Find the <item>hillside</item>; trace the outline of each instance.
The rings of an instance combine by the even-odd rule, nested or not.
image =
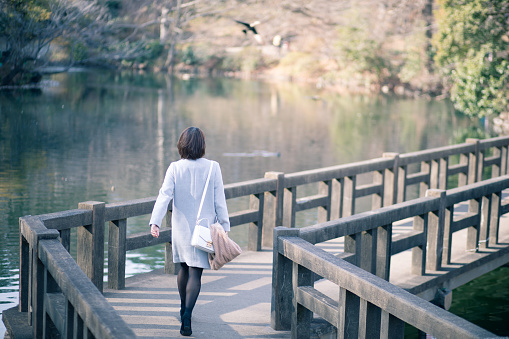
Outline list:
[[[358,1],[275,1],[216,1],[214,6],[206,8],[196,1],[196,8],[180,12],[181,33],[177,35],[175,67],[178,72],[190,74],[203,73],[221,74],[229,76],[256,77],[315,82],[319,87],[329,87],[339,91],[360,92],[393,91],[399,94],[412,94],[419,93],[440,94],[440,81],[429,72],[427,68],[429,41],[425,24],[431,20],[423,10],[428,1],[400,2],[366,0]],[[242,32],[247,28],[235,20],[255,24],[256,36],[252,31]],[[164,53],[160,60],[151,64],[157,69],[164,68],[162,62],[167,57]],[[276,47],[273,42],[278,42],[279,37],[280,45]]]

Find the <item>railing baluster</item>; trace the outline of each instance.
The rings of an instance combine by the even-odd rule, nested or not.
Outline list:
[[[283,225],[293,228],[295,227],[296,208],[297,204],[296,200],[297,194],[297,187],[289,187],[284,190],[284,197],[283,220]]]
[[[490,226],[488,235],[489,237],[488,242],[488,246],[490,246],[498,244],[498,239],[500,223],[500,213],[502,192],[496,192],[491,195],[491,206],[489,218],[490,218]]]
[[[423,197],[425,196],[425,192],[430,188],[431,184],[431,167],[430,162],[424,161],[422,161],[421,164],[420,169],[421,173],[426,173],[427,175],[425,180],[420,182],[419,189],[419,197]]]
[[[293,265],[292,279],[293,289],[293,304],[294,312],[292,312],[292,318],[291,335],[292,339],[306,339],[310,338],[311,321],[313,316],[312,312],[302,305],[298,303],[296,296],[298,292],[298,288],[301,286],[313,286],[313,273],[305,267],[301,266],[294,262]]]
[[[271,313],[271,325],[274,330],[291,330],[291,318],[293,303],[292,271],[293,267],[292,261],[280,253],[282,250],[278,247],[280,246],[278,239],[285,236],[298,236],[300,230],[283,227],[276,227],[274,230],[273,268],[272,269],[272,290]]]
[[[428,214],[428,230],[427,241],[428,247],[427,254],[426,269],[433,270],[435,271],[441,269],[442,261],[442,254],[444,246],[444,237],[445,225],[449,212],[446,206],[446,191],[433,189],[426,192],[426,197],[436,197],[440,198],[440,206],[438,211],[433,211]]]
[[[357,339],[359,332],[359,323],[360,303],[360,299],[358,296],[342,287],[339,287],[339,322],[337,330],[338,332],[338,337],[348,339]]]
[[[467,174],[462,172],[458,174],[458,187],[460,187],[468,184],[469,183],[469,179],[470,163],[470,159],[469,155],[464,154],[460,154],[460,157],[459,164],[463,166],[468,166]]]
[[[249,224],[248,237],[248,250],[253,251],[260,251],[262,247],[263,216],[264,206],[264,195],[262,192],[261,194],[251,195],[250,196],[249,208],[253,210],[258,210],[258,217],[257,221]]]
[[[408,167],[407,165],[403,166],[398,166],[398,170],[397,197],[396,203],[400,203],[406,200],[407,183],[407,179]]]
[[[71,229],[64,229],[59,231],[60,233],[61,243],[66,250],[70,253],[71,232]]]
[[[480,223],[479,236],[479,241],[478,246],[480,249],[484,249],[488,247],[489,236],[491,219],[491,213],[490,213],[492,206],[492,199],[491,195],[487,196],[483,196],[481,199],[481,205],[480,209],[481,213]]]
[[[412,266],[411,273],[417,275],[424,275],[426,266],[426,255],[427,247],[426,238],[427,240],[428,216],[426,215],[420,215],[414,217],[413,224],[413,229],[416,231],[421,231],[423,234],[423,242],[417,247],[412,248]]]
[[[121,220],[109,221],[108,255],[108,287],[112,289],[125,289],[125,276],[126,254],[126,239],[127,219],[122,219]]]
[[[361,233],[361,241],[362,243],[360,252],[357,252],[361,258],[360,267],[373,274],[377,274],[376,273],[377,264],[376,266],[377,251],[377,239],[378,241],[377,232],[377,228],[376,228]]]
[[[166,242],[165,245],[165,263],[164,270],[165,274],[171,274],[175,275],[179,273],[178,272],[180,268],[180,264],[178,263],[173,263],[173,258],[172,247],[171,242]],[[172,225],[171,221],[172,213],[171,206],[169,206],[169,210],[167,212],[165,217],[166,223],[166,227],[171,229]]]
[[[397,187],[398,182],[399,162],[399,153],[387,152],[383,154],[383,158],[390,158],[394,159],[393,167],[386,169],[384,175],[384,193],[383,206],[389,206],[393,204],[397,203],[398,192]]]
[[[390,276],[390,272],[392,236],[392,224],[380,226],[377,231],[377,239],[376,264],[376,275],[381,278],[385,280],[389,281]]]
[[[318,222],[325,222],[331,220],[331,210],[332,188],[332,180],[326,180],[328,181],[319,182],[319,194],[327,196],[327,201],[326,206],[322,206],[318,208]]]
[[[275,227],[283,225],[283,211],[284,173],[280,172],[267,172],[264,177],[267,179],[273,179],[277,180],[276,190],[265,192],[264,205],[262,236],[262,242],[263,246],[273,248],[273,233]]]
[[[78,227],[77,235],[78,239],[77,244],[77,263],[92,281],[97,288],[102,292],[103,288],[104,256],[105,224],[105,202],[98,202],[91,201],[79,203],[78,207],[81,209],[93,210],[93,221],[91,225],[82,226]]]
[[[468,178],[466,183],[471,184],[481,180],[482,176],[482,157],[479,148],[480,143],[478,139],[472,138],[468,138],[465,142],[475,144],[475,148],[473,152],[469,153],[469,161]]]
[[[20,261],[19,284],[19,312],[28,312],[29,308],[29,295],[30,291],[29,287],[30,273],[30,245],[20,231]],[[21,219],[20,222],[21,225]]]
[[[470,198],[468,212],[477,214],[477,220],[475,224],[467,228],[467,232],[466,249],[468,251],[477,252],[479,244],[479,229],[481,218],[481,198],[471,199]]]
[[[380,193],[372,195],[372,201],[371,208],[372,210],[377,209],[382,207],[384,199],[384,186],[383,188],[384,180],[384,175],[385,174],[380,171],[374,171],[373,174],[373,184],[377,184],[382,186],[381,187]]]

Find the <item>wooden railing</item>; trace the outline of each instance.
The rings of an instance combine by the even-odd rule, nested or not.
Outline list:
[[[340,338],[374,337],[403,338],[403,323],[408,323],[425,332],[437,337],[467,338],[490,337],[494,335],[444,311],[431,304],[427,305],[421,298],[432,301],[437,295],[438,290],[444,287],[451,290],[509,261],[509,245],[498,243],[499,234],[509,235],[508,224],[503,231],[500,227],[500,218],[509,211],[509,202],[501,199],[503,190],[509,188],[509,175],[445,191],[429,189],[425,197],[332,221],[298,229],[279,227],[274,232],[274,249],[272,315],[272,326],[276,329],[292,329],[292,338],[309,338],[311,315],[315,313],[336,327]],[[392,255],[412,249],[410,270],[403,280],[393,282],[406,290],[389,283]],[[314,289],[315,273],[339,286],[339,299],[335,300]],[[344,251],[335,256],[314,245],[341,237],[345,239]],[[392,235],[393,224],[408,220],[412,220],[413,230],[396,237]],[[466,243],[455,245],[465,250],[451,248],[453,234],[467,228]],[[468,205],[468,211],[458,211],[462,203]],[[455,252],[454,265],[450,265],[452,256]]]
[[[57,230],[47,228],[39,217],[26,216],[20,219],[20,290],[19,311],[28,313],[28,324],[32,326],[32,338],[53,338],[57,337],[72,338],[135,338],[134,333],[106,300],[102,294],[86,275],[59,241],[60,234]]]
[[[276,225],[295,227],[300,212],[318,208],[318,221],[327,221],[356,214],[358,199],[372,196],[372,209],[390,205],[409,196],[408,189],[418,185],[418,193],[422,196],[427,188],[444,188],[449,186],[450,179],[458,176],[457,184],[461,185],[480,180],[486,169],[491,169],[492,176],[506,174],[509,137],[485,140],[471,140],[464,144],[402,155],[389,153],[382,158],[351,164],[289,174],[268,171],[264,178],[225,186],[225,194],[228,201],[246,196],[249,200],[247,208],[230,213],[231,227],[248,224],[248,250],[260,250],[262,246],[272,247],[272,231]],[[66,308],[65,315],[51,311],[43,311],[47,297],[40,297],[39,292],[46,296],[48,290],[36,290],[42,286],[42,276],[36,268],[41,261],[42,250],[39,245],[39,232],[51,234],[51,239],[59,238],[63,250],[71,251],[71,230],[76,227],[76,263],[99,291],[103,292],[104,270],[104,246],[107,241],[108,271],[108,288],[121,289],[125,286],[126,252],[159,244],[165,244],[165,273],[176,273],[176,266],[172,263],[171,242],[171,207],[166,218],[166,226],[161,228],[159,238],[153,238],[149,232],[127,235],[127,222],[129,218],[150,214],[155,201],[155,197],[141,199],[111,204],[93,201],[80,203],[78,209],[24,218],[20,219],[20,269],[20,311],[30,311],[30,321],[35,324],[34,333],[40,334],[48,315],[56,325],[61,322],[52,318],[69,319],[71,307]],[[87,319],[80,319],[80,307],[73,304],[78,333],[81,327],[92,329],[94,325]],[[307,187],[311,185],[318,185],[314,194],[306,196]],[[57,278],[53,276],[52,281],[65,293]],[[105,226],[108,222],[109,239],[105,240]],[[348,249],[354,242],[348,240]],[[57,328],[62,334],[65,328]],[[49,269],[43,264],[45,273]]]

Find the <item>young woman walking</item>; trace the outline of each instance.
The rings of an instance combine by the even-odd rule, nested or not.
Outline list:
[[[171,218],[173,263],[180,263],[181,267],[177,276],[177,283],[181,301],[180,315],[182,323],[180,333],[184,336],[192,335],[191,322],[191,315],[200,291],[203,268],[210,268],[207,253],[191,246],[191,239],[196,222],[199,207],[202,194],[206,190],[205,198],[200,216],[200,219],[206,218],[211,225],[217,219],[227,233],[230,229],[230,225],[227,208],[221,171],[219,163],[203,158],[205,151],[205,135],[198,127],[189,127],[180,134],[177,146],[181,159],[171,163],[167,170],[163,183],[153,209],[150,221],[151,233],[154,237],[159,237],[159,229],[163,218],[168,210],[168,204],[172,201],[172,214]],[[212,163],[212,169],[209,186],[205,187],[206,180]]]

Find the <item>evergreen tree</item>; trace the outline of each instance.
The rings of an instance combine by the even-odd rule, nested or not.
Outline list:
[[[434,44],[436,51],[435,61],[447,78],[451,92],[451,98],[456,109],[468,115],[478,117],[498,115],[508,111],[509,83],[509,60],[508,56],[509,38],[509,2],[500,0],[438,0],[438,8],[435,13],[438,30],[434,37]]]

